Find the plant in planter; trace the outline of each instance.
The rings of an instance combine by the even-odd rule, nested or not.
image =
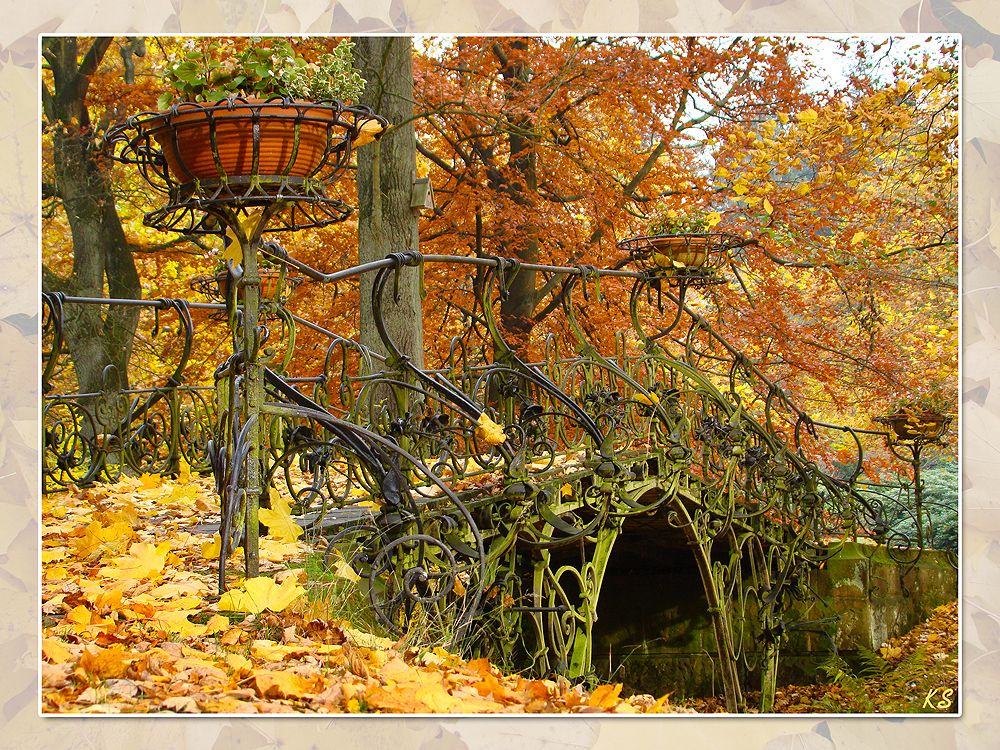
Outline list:
[[[710,231],[722,218],[717,212],[708,213],[696,212],[683,213],[660,204],[649,218],[646,230],[648,243],[652,250],[652,258],[656,265],[666,268],[698,268],[704,266],[708,259],[710,247]]]
[[[890,427],[897,438],[907,440],[934,440],[941,436],[951,419],[950,415],[954,408],[954,389],[940,382],[932,382],[925,387],[895,399],[890,405],[888,414],[877,420]]]
[[[207,40],[191,43],[182,58],[169,65],[162,76],[170,88],[158,99],[162,115],[147,122],[148,132],[161,148],[170,177],[179,184],[216,180],[229,183],[236,178],[248,178],[254,186],[305,180],[346,155],[342,152],[375,139],[384,125],[366,109],[345,104],[358,99],[366,83],[352,66],[351,43],[343,40],[313,63],[303,58],[288,39],[252,40],[241,50],[226,40]]]
[[[285,39],[269,39],[266,46],[258,46],[263,40],[252,38],[244,50],[238,53],[231,44],[218,40],[208,40],[199,49],[194,42],[183,58],[172,63],[164,72],[164,80],[172,89],[163,93],[158,101],[158,108],[165,109],[178,101],[215,102],[232,95],[265,99],[274,96],[307,101],[333,100],[356,101],[364,89],[365,81],[352,66],[352,44],[344,39],[315,62],[310,62],[297,54],[291,42]]]

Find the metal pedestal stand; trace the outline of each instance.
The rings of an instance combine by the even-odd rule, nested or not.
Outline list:
[[[339,102],[297,102],[278,98],[262,101],[232,98],[213,104],[182,103],[165,112],[145,112],[129,118],[110,130],[106,139],[115,160],[136,165],[144,179],[167,199],[166,205],[145,215],[146,226],[189,234],[232,235],[239,244],[241,261],[235,269],[236,293],[227,295],[226,311],[233,337],[233,353],[216,371],[219,399],[218,442],[209,449],[221,503],[219,590],[226,590],[225,563],[234,548],[243,545],[246,578],[259,573],[258,512],[263,494],[266,420],[282,411],[264,405],[264,374],[268,328],[262,322],[258,253],[264,232],[293,231],[344,221],[354,210],[325,191],[349,165],[353,147],[380,134],[388,122],[364,106],[347,106]]]

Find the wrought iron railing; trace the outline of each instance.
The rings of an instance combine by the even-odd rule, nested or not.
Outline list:
[[[388,629],[403,632],[415,617],[433,620],[439,636],[497,650],[496,633],[509,634],[493,657],[532,664],[540,671],[584,672],[590,659],[587,647],[603,570],[618,530],[631,520],[663,515],[695,551],[722,647],[732,661],[758,666],[780,639],[784,614],[794,598],[808,596],[807,570],[832,554],[840,540],[862,536],[912,550],[887,524],[884,498],[856,489],[864,464],[863,446],[883,433],[815,422],[672,291],[656,287],[656,274],[645,270],[537,267],[562,276],[561,305],[566,337],[550,333],[537,346],[533,362],[508,343],[494,310],[518,264],[505,259],[422,256],[411,252],[336,273],[321,274],[270,245],[271,255],[317,283],[333,284],[374,273],[373,313],[379,322],[381,301],[395,273],[408,264],[473,265],[485,271],[476,313],[453,339],[445,359],[417,369],[398,351],[383,325],[378,329],[392,361],[284,310],[263,320],[286,340],[296,328],[308,327],[329,341],[321,374],[295,378],[294,347],[286,347],[269,362],[264,377],[262,483],[288,496],[303,527],[328,537],[327,554],[348,560],[366,580],[374,611]],[[50,489],[112,478],[121,472],[174,472],[182,458],[195,469],[214,471],[221,497],[220,587],[224,587],[228,552],[243,542],[241,516],[251,422],[238,395],[242,375],[238,353],[219,365],[211,383],[187,384],[183,375],[196,332],[190,309],[224,310],[226,306],[170,300],[99,300],[45,295],[45,483]],[[105,387],[94,393],[57,392],[70,356],[61,321],[70,305],[134,304],[148,316],[177,315],[178,359],[156,382],[126,388],[112,367],[105,371]],[[581,316],[613,282],[628,285],[633,330],[621,333],[603,353],[584,333]],[[809,456],[848,433],[857,448],[852,468],[835,477]],[[672,322],[651,332],[636,300],[662,296]],[[583,563],[566,564],[564,549],[584,549]],[[503,433],[491,435],[483,430],[484,416]],[[207,319],[200,325],[226,329],[226,321]]]

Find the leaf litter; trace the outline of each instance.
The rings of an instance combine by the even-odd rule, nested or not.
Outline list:
[[[118,483],[48,494],[42,501],[42,709],[44,713],[448,713],[633,713],[692,712],[646,694],[623,697],[621,684],[599,685],[590,691],[565,679],[532,679],[504,673],[485,659],[466,661],[440,647],[419,649],[365,632],[348,621],[319,617],[306,597],[304,561],[312,551],[289,516],[288,503],[276,497],[268,514],[269,535],[261,538],[261,576],[233,583],[221,598],[216,593],[218,537],[195,531],[216,519],[212,480],[186,471],[176,480],[152,474],[121,478]],[[241,550],[234,552],[232,570],[238,569]]]

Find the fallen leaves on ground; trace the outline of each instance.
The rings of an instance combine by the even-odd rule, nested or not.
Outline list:
[[[263,576],[245,580],[239,587],[228,591],[219,598],[218,607],[222,610],[257,614],[265,610],[280,613],[305,594],[305,589],[297,585],[294,579],[288,577],[280,584],[276,584],[274,578]]]
[[[147,474],[106,485],[45,495],[42,503],[42,704],[44,713],[326,713],[353,712],[438,713],[614,713],[689,712],[647,695],[621,697],[622,685],[599,685],[591,692],[564,679],[539,680],[504,674],[484,659],[465,661],[437,646],[415,650],[357,629],[346,622],[319,618],[305,596],[303,561],[312,548],[298,540],[285,500],[272,497],[268,536],[261,538],[261,576],[231,583],[228,593],[217,596],[218,537],[196,531],[218,519],[212,481],[185,471],[178,480]],[[230,559],[230,580],[240,568],[240,551]]]

